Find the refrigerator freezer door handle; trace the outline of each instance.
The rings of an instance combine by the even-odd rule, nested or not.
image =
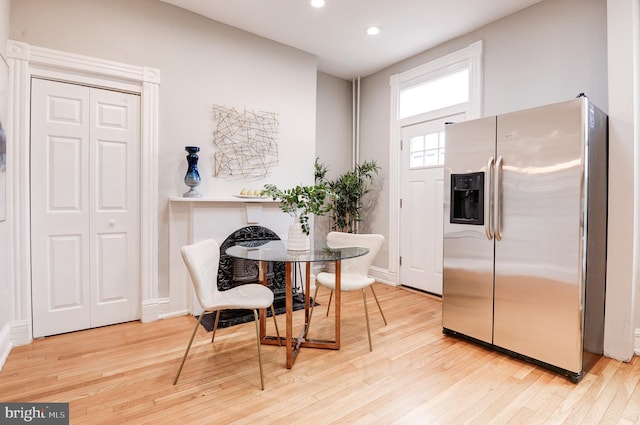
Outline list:
[[[501,232],[501,206],[502,198],[501,194],[502,174],[502,166],[503,160],[502,156],[499,156],[496,161],[495,165],[494,184],[494,189],[493,193],[494,197],[493,223],[494,227],[494,232],[496,240],[499,241],[502,239]]]
[[[491,201],[493,197],[493,183],[494,161],[494,157],[489,157],[487,164],[487,168],[485,186],[485,191],[484,189],[485,197],[484,202],[485,232],[488,239],[491,240],[493,239],[492,223],[492,211],[491,207],[492,203]]]

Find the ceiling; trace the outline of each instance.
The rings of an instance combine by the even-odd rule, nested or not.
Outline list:
[[[357,76],[364,77],[395,63],[527,7],[542,0],[343,0],[327,0],[324,8],[318,9],[311,7],[308,0],[161,0],[218,21],[278,42],[313,54],[318,57],[318,69],[323,72],[349,80]],[[363,30],[370,25],[382,26],[382,32],[376,37],[367,36]]]

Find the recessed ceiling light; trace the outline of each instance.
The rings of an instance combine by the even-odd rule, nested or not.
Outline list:
[[[325,3],[325,1],[323,0],[310,0],[310,4],[314,7],[319,8],[324,7]]]
[[[366,34],[372,36],[378,35],[381,31],[381,27],[376,25],[373,25],[366,28],[365,29]]]

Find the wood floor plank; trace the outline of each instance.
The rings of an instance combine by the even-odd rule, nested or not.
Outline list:
[[[369,305],[373,350],[369,353],[361,294],[344,292],[341,350],[302,349],[292,369],[284,368],[284,349],[276,346],[262,346],[266,390],[260,391],[254,323],[248,323],[217,331],[215,344],[211,344],[210,335],[200,328],[177,386],[171,385],[196,320],[191,316],[182,316],[150,323],[132,322],[35,340],[31,345],[13,348],[0,374],[0,402],[70,402],[71,424],[265,424],[571,424],[600,423],[624,425],[638,423],[640,416],[640,362],[635,356],[629,364],[602,357],[577,385],[556,373],[458,338],[442,335],[440,299],[406,288],[376,284],[376,291],[388,322],[385,327],[373,299]],[[322,305],[313,313],[312,337],[333,336],[333,319],[324,315],[328,292],[317,298]],[[296,330],[303,320],[302,312],[295,312]],[[278,316],[279,327],[284,330],[284,317]]]
[[[632,392],[628,400],[625,404],[623,413],[622,414],[622,420],[625,421],[636,422],[636,421],[640,422],[640,382],[638,382],[633,385],[633,378],[624,384],[630,386],[626,390]],[[640,371],[640,367],[638,367],[638,357],[634,357],[631,362],[633,368],[631,374],[633,376],[637,375]],[[611,418],[611,420],[615,420],[615,418]]]

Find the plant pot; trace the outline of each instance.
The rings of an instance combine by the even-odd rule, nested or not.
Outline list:
[[[310,240],[309,236],[304,233],[302,229],[302,226],[297,217],[294,222],[289,226],[288,236],[286,245],[288,250],[295,251],[304,251],[310,249]]]

